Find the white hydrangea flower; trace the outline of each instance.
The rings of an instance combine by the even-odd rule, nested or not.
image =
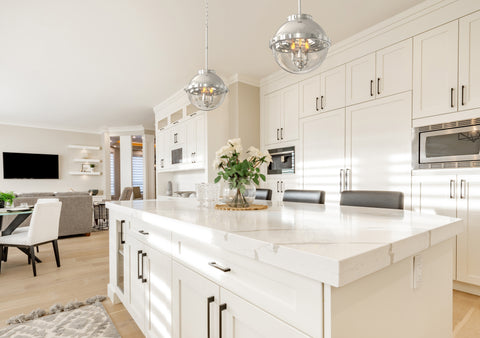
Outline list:
[[[259,155],[260,158],[265,156],[265,161],[267,164],[271,162],[272,162],[272,158],[269,152],[267,151],[263,152],[260,152]]]
[[[235,149],[237,153],[241,153],[243,149],[240,138],[236,138],[234,139],[230,139],[226,142],[230,145]]]

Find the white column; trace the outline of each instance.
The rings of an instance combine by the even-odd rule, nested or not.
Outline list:
[[[126,135],[124,136],[120,136],[120,166],[121,188],[122,192],[125,187],[132,187],[132,144],[131,135]]]
[[[154,135],[143,135],[143,149],[144,171],[144,188],[143,199],[155,199],[155,179],[154,158],[154,154],[155,150],[154,145]]]

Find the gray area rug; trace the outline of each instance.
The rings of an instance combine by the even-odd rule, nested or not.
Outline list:
[[[34,319],[23,323],[10,325],[8,327],[0,329],[0,337],[14,337],[18,338],[41,337],[115,337],[121,337],[115,327],[106,311],[101,303],[98,302],[94,304],[83,306],[74,310],[49,315]]]

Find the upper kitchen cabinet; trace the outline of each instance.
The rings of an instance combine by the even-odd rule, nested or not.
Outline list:
[[[346,102],[347,106],[407,91],[412,89],[412,40],[408,39],[355,60],[346,64],[346,77],[347,81],[346,94]]]
[[[309,116],[321,112],[325,112],[345,107],[345,65],[340,66],[322,73],[314,77],[301,82],[300,85],[300,118]]]
[[[458,21],[454,21],[414,37],[413,78],[413,118],[420,118],[457,111],[457,75],[458,53]]]
[[[465,110],[480,107],[480,12],[476,12],[459,20],[460,37],[459,44],[459,62],[458,101],[459,110]]]
[[[299,115],[298,102],[299,95],[298,94],[298,84],[295,84],[265,96],[265,144],[272,144],[290,141],[298,139],[298,119]]]
[[[186,156],[185,163],[200,164],[205,160],[205,133],[205,117],[202,113],[202,115],[193,117],[186,122]]]

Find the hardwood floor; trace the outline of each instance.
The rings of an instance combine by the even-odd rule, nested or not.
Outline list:
[[[47,309],[55,303],[65,304],[73,300],[83,300],[95,295],[107,295],[108,271],[108,232],[95,232],[89,237],[80,236],[59,240],[59,246],[62,268],[56,268],[52,245],[41,246],[39,256],[44,262],[37,265],[37,278],[32,277],[31,267],[27,265],[27,256],[12,247],[9,251],[8,263],[2,263],[2,271],[0,275],[0,327],[6,326],[5,321],[12,316],[22,313],[28,313],[37,308]],[[480,338],[480,297],[461,292],[453,291],[453,316],[454,338]],[[116,327],[122,337],[143,337],[141,332],[122,304],[113,305],[109,299],[103,303]]]

